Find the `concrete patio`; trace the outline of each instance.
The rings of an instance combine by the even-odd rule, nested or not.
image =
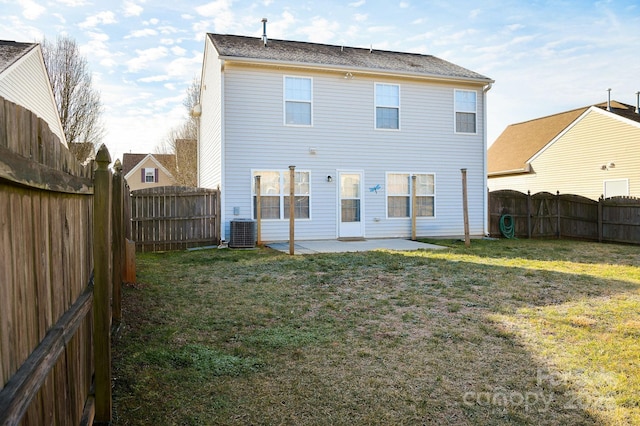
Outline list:
[[[398,238],[399,239],[379,239],[357,240],[323,240],[301,241],[294,244],[294,254],[336,253],[368,251],[380,249],[403,251],[408,251],[424,249],[441,249],[446,248],[441,246]],[[267,243],[267,247],[287,253],[289,252],[289,242]]]

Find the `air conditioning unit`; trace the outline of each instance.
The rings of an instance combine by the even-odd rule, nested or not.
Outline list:
[[[255,221],[250,219],[238,219],[230,221],[230,235],[229,248],[254,248],[256,240],[255,233]]]

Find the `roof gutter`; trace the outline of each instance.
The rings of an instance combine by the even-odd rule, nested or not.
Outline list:
[[[414,72],[392,71],[381,69],[356,67],[344,65],[328,65],[324,64],[300,62],[290,62],[268,59],[259,59],[220,55],[219,59],[228,63],[237,62],[247,64],[251,64],[297,68],[309,68],[322,71],[357,72],[362,74],[373,75],[401,76],[424,79],[444,81],[449,81],[468,83],[482,83],[490,87],[496,81],[488,78],[475,78],[465,77],[445,76],[434,74],[429,74]]]
[[[523,174],[527,173],[531,173],[531,166],[528,162],[524,168],[508,170],[492,172],[489,172],[488,175],[490,177],[497,177],[507,175]]]

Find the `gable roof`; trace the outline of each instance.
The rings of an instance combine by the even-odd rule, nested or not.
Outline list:
[[[515,124],[509,125],[490,147],[488,151],[488,176],[497,175],[525,173],[530,171],[528,161],[544,148],[590,108],[590,106],[580,108]],[[611,101],[611,108],[610,113],[635,121],[640,122],[640,114],[635,114],[635,107],[615,101]],[[607,111],[607,103],[592,105],[605,111]]]
[[[147,158],[151,158],[159,167],[165,173],[172,177],[172,174],[169,170],[175,169],[175,155],[171,154],[142,154],[124,153],[122,164],[123,168],[122,172],[125,178],[133,171],[138,168],[137,166],[145,162]]]
[[[208,33],[208,36],[222,59],[228,59],[267,63],[286,63],[292,65],[303,65],[307,67],[342,69],[346,71],[352,71],[356,70],[383,73],[388,73],[428,77],[440,79],[451,79],[478,82],[486,84],[494,82],[490,78],[464,68],[431,55],[418,54],[359,48],[303,42],[269,39],[266,46],[261,38],[232,35],[225,35]]]
[[[35,48],[38,45],[34,43],[24,43],[12,41],[0,40],[0,74],[7,70],[8,68],[31,50]]]

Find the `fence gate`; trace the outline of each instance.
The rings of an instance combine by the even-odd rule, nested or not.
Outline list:
[[[131,208],[132,236],[136,243],[136,251],[150,251],[181,250],[192,247],[211,245],[216,245],[220,243],[220,191],[211,189],[173,186],[167,186],[131,191]]]

